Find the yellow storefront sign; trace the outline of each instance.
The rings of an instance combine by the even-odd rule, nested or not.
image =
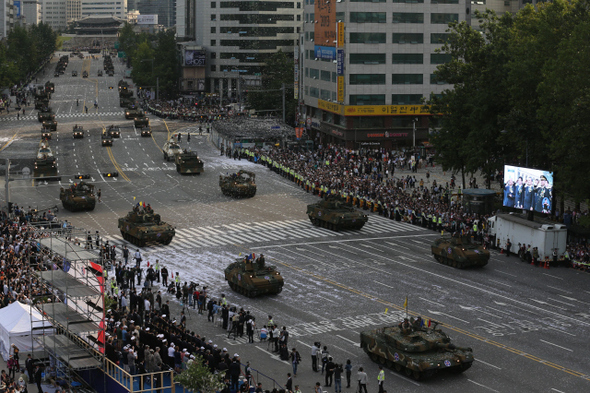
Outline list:
[[[344,100],[344,76],[338,76],[337,79],[337,101],[339,102],[343,102]]]
[[[344,32],[344,23],[342,22],[338,22],[337,25],[337,47],[340,48],[344,46],[345,35]]]
[[[346,106],[333,103],[322,100],[318,100],[318,108],[324,110],[346,116],[374,116],[397,115],[426,115],[430,114],[430,107],[426,105],[377,105],[373,106],[367,105],[348,105]],[[344,77],[338,77],[338,101],[344,101],[340,99],[340,78]],[[344,94],[344,86],[342,86],[342,94]]]

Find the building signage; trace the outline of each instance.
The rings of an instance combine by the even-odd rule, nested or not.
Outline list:
[[[21,16],[21,2],[20,0],[16,0],[13,2],[15,9],[16,7],[16,16],[17,18]]]
[[[189,67],[194,66],[205,66],[206,64],[206,52],[202,50],[185,50],[185,60],[184,65]]]
[[[367,133],[367,138],[404,138],[408,136],[408,133],[395,133],[385,132],[383,133]]]
[[[344,102],[344,76],[337,76],[337,101],[340,102]]]
[[[338,49],[337,52],[337,58],[336,56],[337,64],[337,75],[344,75],[344,50],[342,49]]]
[[[338,131],[334,129],[332,129],[331,132],[331,134],[341,137],[345,136],[344,135],[344,133],[340,131]]]
[[[337,25],[337,46],[338,48],[342,48],[344,45],[345,38],[344,29],[344,23],[342,22],[338,22]]]
[[[398,115],[430,115],[430,107],[425,105],[378,105],[374,106],[366,105],[348,105],[346,106],[337,104],[322,100],[318,100],[318,108],[327,111],[347,116],[375,116]]]
[[[312,21],[314,23],[315,57],[318,58],[333,60],[335,59],[336,33],[336,2],[324,1],[316,1],[314,6],[316,20]]]
[[[152,14],[150,15],[138,15],[137,18],[137,24],[142,25],[157,25],[158,23],[158,15],[156,14]]]

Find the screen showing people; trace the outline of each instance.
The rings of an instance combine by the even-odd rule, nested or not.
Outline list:
[[[552,172],[520,167],[506,165],[504,168],[504,187],[503,206],[508,207],[543,213],[551,213],[552,201],[553,174]]]

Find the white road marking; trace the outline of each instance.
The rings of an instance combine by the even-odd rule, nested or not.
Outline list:
[[[559,348],[566,350],[570,352],[573,352],[573,350],[550,342],[540,339],[540,341],[550,345],[552,345]]]
[[[389,285],[382,283],[378,281],[374,281],[374,282],[387,287],[392,289],[396,289],[395,288]]]
[[[496,270],[498,272],[512,277],[516,277],[518,276],[508,273],[504,272],[500,270]]]
[[[481,359],[476,358],[475,360],[488,366],[495,368],[499,370],[503,369],[499,367],[486,362],[481,360]]]
[[[439,303],[436,302],[431,300],[420,297],[418,298],[420,299],[430,303],[435,304],[442,307],[446,307],[443,304]]]
[[[290,364],[291,363],[280,359],[280,357],[276,355],[271,354],[266,350],[260,347],[254,347],[270,355],[271,358],[278,361],[286,364]]]
[[[406,377],[398,373],[389,370],[390,374],[404,380],[405,381],[413,384],[416,386],[421,386],[421,385],[413,380]]]
[[[297,340],[300,344],[309,348],[312,348],[312,346],[299,340]]]
[[[565,392],[558,390],[554,388],[551,388],[551,390],[559,393],[565,393]]]
[[[468,379],[468,381],[474,384],[487,389],[491,391],[499,393],[499,391],[492,388],[476,382],[470,379]]]
[[[513,287],[512,286],[498,281],[492,280],[488,280],[488,281],[496,283],[502,285],[509,287]]]
[[[456,317],[449,314],[444,313],[436,311],[428,310],[428,314],[429,313],[436,315],[440,315],[448,317],[454,319],[458,320],[467,324],[471,324],[470,323],[469,321],[466,321]]]
[[[357,354],[350,352],[333,344],[331,346],[340,350],[352,356],[356,356]]]
[[[548,285],[546,285],[550,288],[560,291],[570,294],[571,294],[571,292],[564,289],[563,288],[555,287]]]
[[[340,335],[335,335],[338,337],[356,346],[360,345],[359,344],[359,343],[349,339]]]
[[[577,336],[574,334],[572,334],[562,330],[549,326],[548,327],[548,328],[556,331],[562,333],[575,337]]]
[[[555,279],[564,280],[563,278],[555,276],[550,274],[544,273],[542,273],[542,274]]]

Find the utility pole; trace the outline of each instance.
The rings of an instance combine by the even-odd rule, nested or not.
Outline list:
[[[285,125],[286,122],[286,104],[285,89],[285,85],[283,82],[282,86],[281,91],[282,89],[282,120]]]
[[[5,183],[5,197],[6,203],[7,215],[10,215],[10,196],[9,181],[10,161],[9,159],[5,159],[6,164]]]

